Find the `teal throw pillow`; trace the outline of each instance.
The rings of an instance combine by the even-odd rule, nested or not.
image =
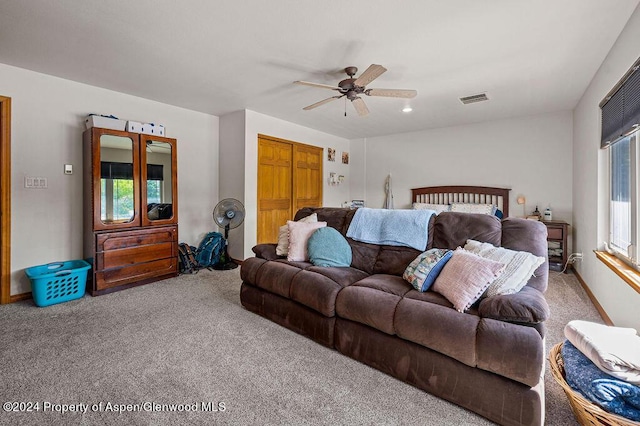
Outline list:
[[[330,227],[325,227],[317,230],[312,234],[308,241],[307,249],[310,262],[316,266],[331,267],[350,267],[352,259],[352,251],[349,244],[342,234],[335,229]]]
[[[435,281],[442,269],[453,254],[452,250],[433,248],[421,254],[409,264],[402,277],[413,286],[417,290],[423,292],[427,291]]]

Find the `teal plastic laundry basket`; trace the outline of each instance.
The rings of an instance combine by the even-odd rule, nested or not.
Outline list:
[[[86,287],[87,271],[91,268],[90,264],[83,260],[73,260],[64,262],[55,262],[28,268],[24,271],[31,282],[33,300],[37,306],[43,307],[76,299],[83,297],[85,292]]]

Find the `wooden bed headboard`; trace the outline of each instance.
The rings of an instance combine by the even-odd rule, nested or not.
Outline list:
[[[509,217],[509,195],[510,189],[475,186],[435,186],[433,187],[412,188],[412,202],[436,204],[466,203],[481,204],[495,204],[503,213],[503,218]]]

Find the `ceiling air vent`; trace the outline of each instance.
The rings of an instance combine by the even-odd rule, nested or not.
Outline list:
[[[486,93],[480,93],[482,94],[470,95],[472,96],[461,97],[460,100],[463,104],[469,104],[478,102],[487,101],[488,99]]]

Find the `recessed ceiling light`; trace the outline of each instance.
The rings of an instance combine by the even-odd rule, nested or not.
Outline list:
[[[402,110],[402,112],[407,113],[412,111],[412,108],[409,106],[405,107]]]

